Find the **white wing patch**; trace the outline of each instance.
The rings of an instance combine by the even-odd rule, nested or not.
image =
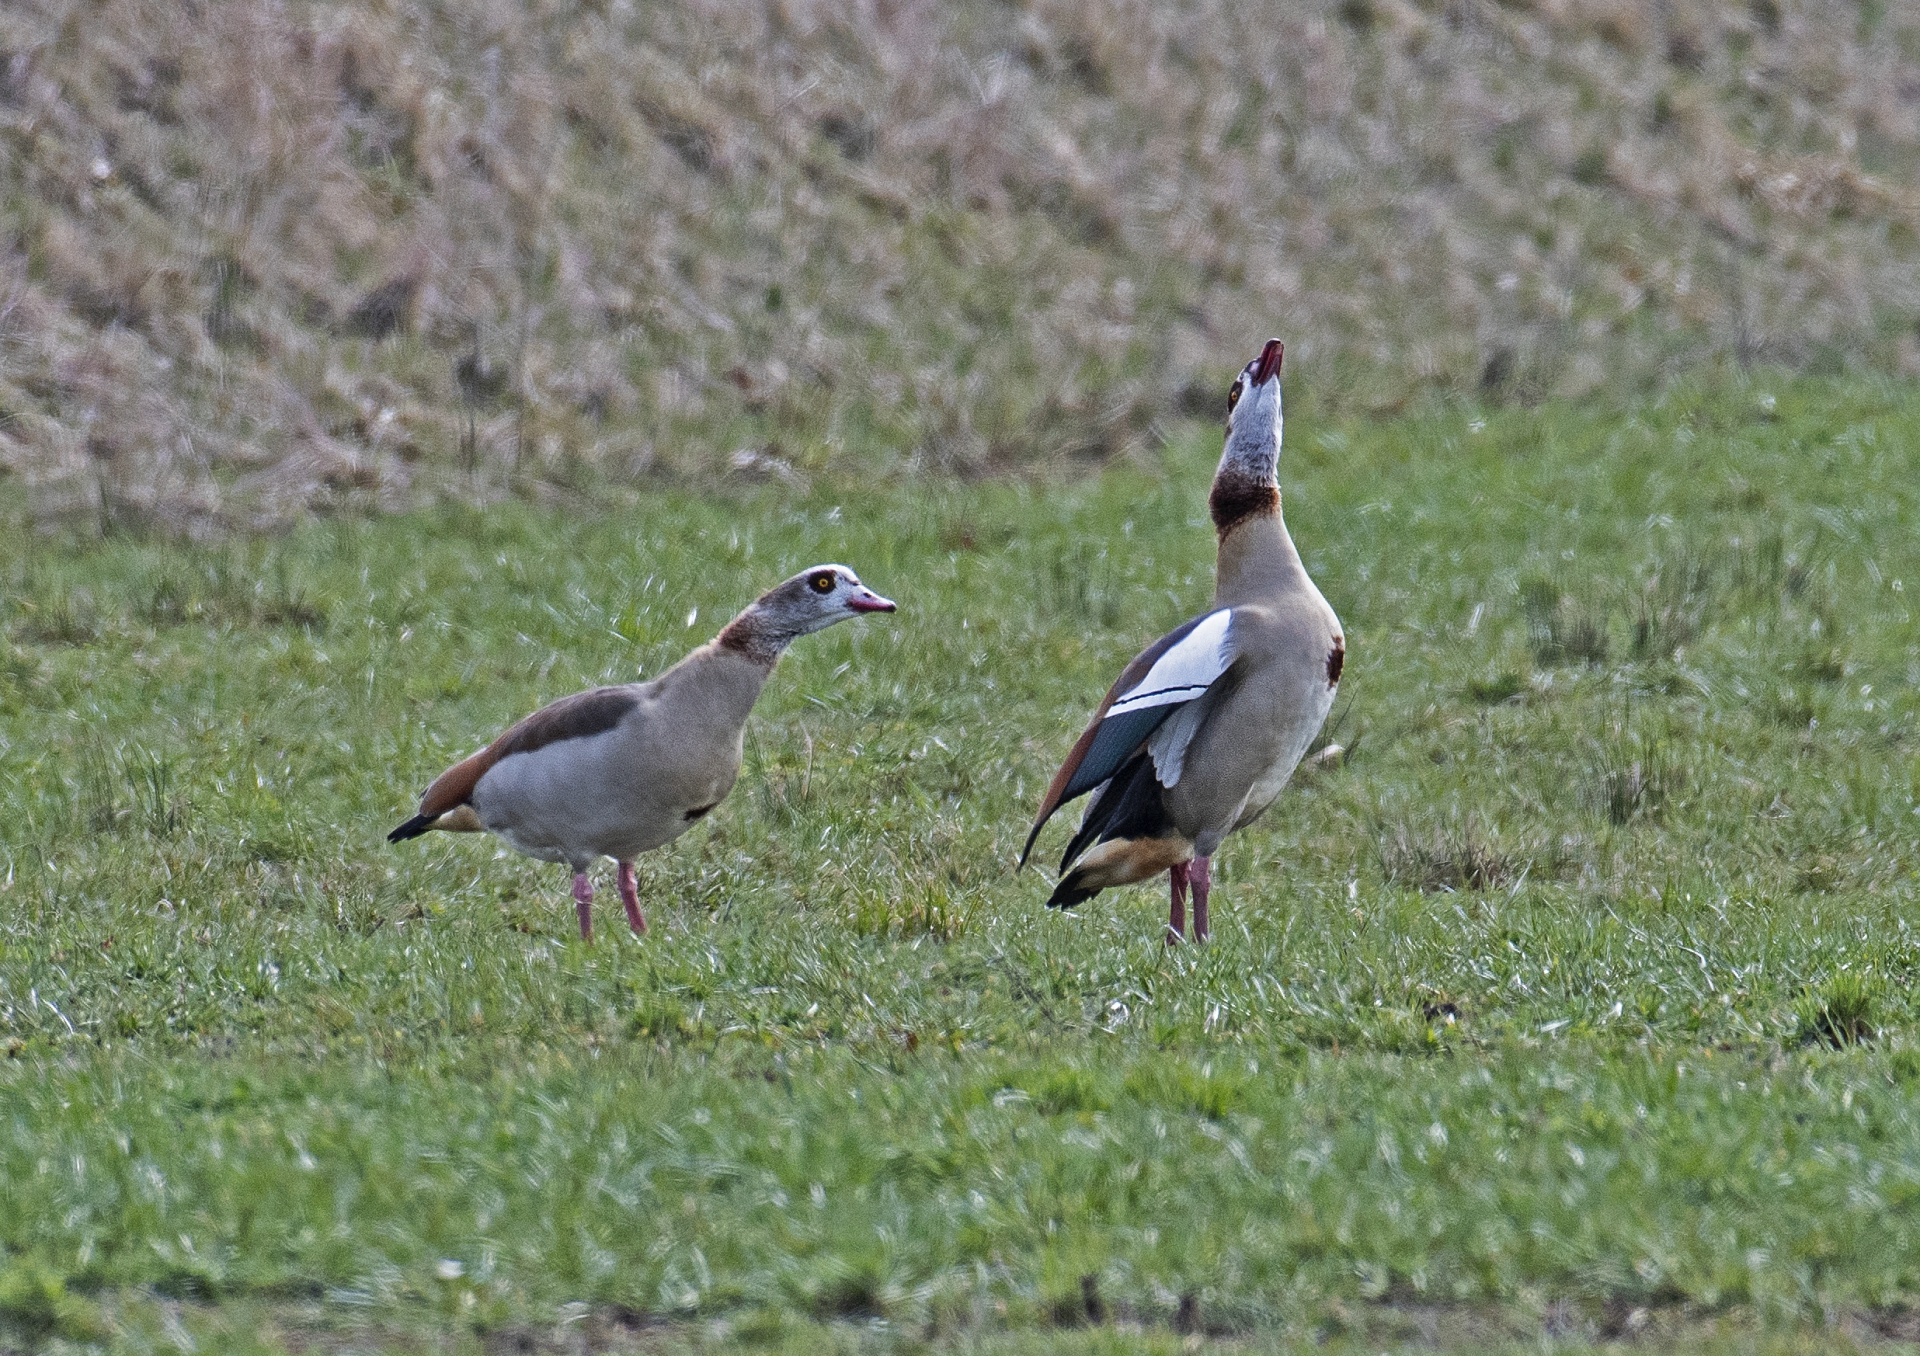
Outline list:
[[[1223,609],[1203,618],[1189,633],[1157,659],[1145,676],[1109,707],[1106,719],[1155,707],[1188,703],[1199,697],[1229,667],[1234,656],[1228,638],[1232,618],[1231,609]]]
[[[1183,773],[1184,758],[1190,744],[1216,704],[1210,691],[1187,703],[1165,720],[1148,740],[1148,753],[1153,762],[1157,779],[1161,786],[1169,789],[1177,785]]]

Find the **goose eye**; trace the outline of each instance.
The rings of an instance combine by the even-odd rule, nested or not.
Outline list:
[[[1244,379],[1237,379],[1229,391],[1228,400],[1228,408],[1230,415],[1244,391]]]
[[[832,592],[835,586],[835,578],[831,573],[823,572],[810,577],[809,585],[814,591],[821,594],[826,594]]]

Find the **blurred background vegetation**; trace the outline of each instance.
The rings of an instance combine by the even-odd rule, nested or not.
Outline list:
[[[626,0],[11,0],[0,8],[0,463],[49,522],[201,532],[280,522],[310,509],[405,505],[447,495],[573,497],[650,477],[782,479],[919,470],[968,475],[1100,461],[1156,445],[1176,420],[1217,415],[1228,376],[1267,333],[1287,338],[1294,398],[1323,413],[1372,414],[1461,395],[1488,402],[1644,395],[1678,373],[1759,365],[1920,375],[1920,5],[1911,0],[1309,0],[1293,5],[966,0],[641,4]]]

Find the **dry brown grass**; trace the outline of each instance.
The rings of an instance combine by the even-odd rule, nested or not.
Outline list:
[[[304,507],[411,502],[426,494],[595,485],[656,471],[799,475],[848,461],[972,472],[1122,451],[1184,413],[1215,413],[1222,379],[1267,332],[1287,336],[1296,384],[1322,402],[1383,411],[1435,390],[1504,399],[1642,388],[1701,361],[1920,369],[1920,10],[1913,1],[1727,5],[1685,0],[1322,0],[1278,10],[1206,0],[1175,7],[1102,0],[732,4],[524,3],[16,0],[0,8],[0,463],[33,485],[44,510],[99,522],[202,527],[275,520]]]
[[[1516,844],[1469,821],[1438,823],[1425,832],[1401,822],[1391,829],[1375,828],[1375,855],[1387,884],[1431,893],[1490,890],[1515,886],[1524,879],[1561,880],[1578,872],[1584,843],[1571,835],[1556,841],[1530,840]]]

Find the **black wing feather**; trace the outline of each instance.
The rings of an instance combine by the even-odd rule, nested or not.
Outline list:
[[[1156,662],[1214,613],[1209,613],[1187,620],[1143,650],[1127,666],[1106,695],[1089,726],[1048,789],[1019,859],[1024,866],[1044,825],[1060,806],[1104,783],[1179,705],[1142,709],[1109,719],[1106,712],[1114,702],[1127,696],[1148,674]]]
[[[1062,805],[1107,781],[1140,747],[1169,716],[1180,709],[1181,703],[1149,707],[1105,719],[1061,797]]]

